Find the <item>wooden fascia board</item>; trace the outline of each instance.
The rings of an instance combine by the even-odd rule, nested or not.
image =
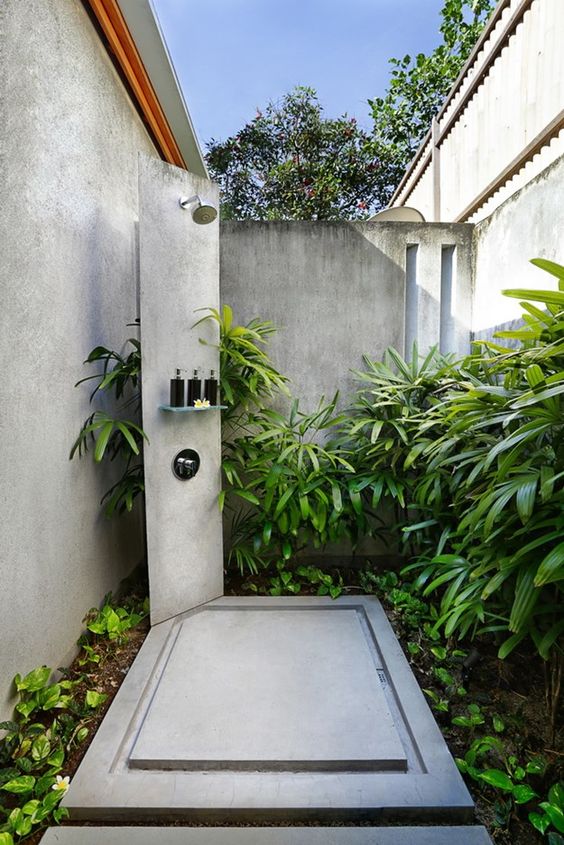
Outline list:
[[[100,26],[117,61],[126,79],[164,160],[181,168],[188,169],[174,137],[121,11],[118,6],[116,0],[86,0]]]

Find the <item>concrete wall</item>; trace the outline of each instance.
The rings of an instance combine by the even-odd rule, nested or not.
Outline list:
[[[74,389],[74,383],[89,372],[81,363],[95,344],[119,347],[132,330],[125,326],[137,316],[136,239],[138,150],[156,153],[82,5],[76,0],[5,0],[0,6],[1,185],[0,200],[0,293],[2,378],[0,384],[0,501],[0,714],[9,713],[7,700],[13,675],[44,663],[57,667],[69,660],[84,614],[141,559],[143,548],[139,517],[109,523],[102,514],[98,502],[112,478],[90,459],[68,461],[69,450],[89,410],[89,385]]]
[[[219,306],[219,224],[217,219],[206,225],[197,225],[189,211],[180,207],[178,198],[200,194],[219,207],[219,189],[209,181],[143,155],[139,162],[141,319],[143,328],[143,426],[150,441],[145,450],[145,471],[148,556],[152,623],[157,623],[223,595],[222,519],[218,505],[221,477],[220,411],[165,412],[158,406],[170,404],[170,379],[178,368],[185,368],[190,376],[197,367],[202,378],[219,369],[217,324],[208,321],[192,329],[193,324],[203,316],[196,309]],[[173,475],[172,466],[175,457],[183,449],[195,449],[201,461],[197,476],[182,481]]]
[[[272,320],[280,329],[270,344],[271,355],[278,368],[292,380],[291,391],[303,400],[303,408],[312,408],[323,393],[329,399],[338,388],[345,397],[355,388],[351,370],[362,368],[363,353],[378,360],[389,345],[401,351],[416,338],[422,350],[441,341],[445,351],[466,352],[471,321],[471,225],[428,224],[291,222],[278,223],[232,222],[222,224],[220,244],[220,280],[222,301],[233,306],[237,322],[247,323],[253,317]]]
[[[502,296],[501,291],[505,288],[530,288],[553,289],[556,282],[554,278],[529,263],[531,258],[542,257],[564,264],[564,249],[562,243],[564,228],[564,208],[562,202],[564,191],[564,157],[562,157],[507,201],[486,220],[476,226],[474,234],[475,245],[473,331],[477,338],[490,338],[495,329],[519,318],[522,311],[518,300]]]

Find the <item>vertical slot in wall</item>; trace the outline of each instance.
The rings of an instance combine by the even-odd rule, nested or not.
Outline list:
[[[456,251],[456,245],[443,245],[441,253],[441,276],[440,299],[440,325],[439,344],[440,352],[444,354],[457,351],[457,335],[455,315],[455,279],[456,265],[455,261]]]
[[[409,244],[406,248],[406,277],[405,300],[405,326],[404,354],[408,361],[411,357],[413,344],[417,339],[418,305],[417,270],[418,244]]]

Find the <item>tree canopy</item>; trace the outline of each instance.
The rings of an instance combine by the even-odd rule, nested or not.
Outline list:
[[[299,220],[328,220],[361,218],[385,207],[476,42],[489,15],[495,5],[495,0],[445,0],[441,13],[442,43],[430,53],[391,59],[392,72],[388,89],[384,96],[369,100],[373,125],[371,134],[360,128],[355,118],[345,114],[335,119],[325,117],[314,88],[297,87],[278,102],[271,102],[237,133],[223,142],[212,139],[208,144],[207,162],[212,178],[219,182],[222,192],[222,219]]]
[[[222,215],[225,220],[250,218],[262,220],[301,219],[340,219],[361,216],[376,205],[380,190],[379,168],[369,147],[369,136],[357,124],[356,120],[345,115],[335,119],[324,118],[323,111],[313,88],[297,87],[278,103],[271,102],[235,135],[222,142],[210,141],[207,161],[211,174],[221,185],[223,196]]]

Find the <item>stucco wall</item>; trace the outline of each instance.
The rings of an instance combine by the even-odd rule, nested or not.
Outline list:
[[[471,226],[464,224],[345,223],[297,222],[231,222],[222,224],[220,243],[220,284],[222,301],[233,306],[236,321],[244,323],[255,317],[272,320],[280,329],[268,347],[278,368],[292,380],[291,391],[303,400],[303,408],[312,408],[323,393],[329,399],[338,388],[344,397],[352,392],[355,380],[350,370],[361,369],[363,353],[379,361],[388,345],[404,352],[407,314],[412,337],[418,340],[421,351],[442,340],[449,351],[467,351],[471,318]],[[447,250],[454,247],[452,289],[447,330],[441,317],[441,270]],[[406,256],[415,246],[412,294],[406,297]]]
[[[555,284],[555,279],[528,262],[531,258],[542,257],[564,264],[564,248],[562,242],[564,227],[564,157],[562,157],[504,203],[488,218],[476,226],[474,234],[475,244],[475,291],[473,311],[473,328],[476,338],[489,338],[496,328],[519,318],[522,310],[517,299],[511,299],[500,295],[503,288],[552,288]]]
[[[221,485],[221,446],[220,415],[218,411],[176,413],[164,412],[158,407],[170,403],[170,378],[178,367],[185,368],[190,376],[196,367],[204,379],[219,368],[217,324],[210,322],[191,327],[201,315],[195,309],[219,306],[219,220],[200,226],[190,212],[179,207],[179,197],[204,196],[217,207],[219,203],[219,189],[207,180],[146,156],[139,157],[141,319],[143,326],[143,426],[150,441],[145,450],[145,471],[148,561],[152,624],[157,623],[223,595],[223,577],[222,520],[217,501]],[[184,449],[194,449],[201,460],[196,477],[184,481],[175,477],[172,468],[175,457]]]
[[[68,462],[69,450],[89,410],[89,386],[74,389],[75,382],[89,372],[81,362],[97,343],[119,348],[132,329],[125,328],[137,315],[136,223],[137,219],[137,152],[156,153],[82,5],[76,0],[5,0],[0,6],[1,41],[0,68],[2,179],[0,198],[0,311],[2,315],[0,400],[1,488],[0,553],[0,713],[7,713],[12,675],[43,663],[56,667],[68,661],[85,612],[125,576],[144,554],[139,516],[109,523],[102,514],[98,502],[112,480],[104,470],[93,465],[91,458]]]

